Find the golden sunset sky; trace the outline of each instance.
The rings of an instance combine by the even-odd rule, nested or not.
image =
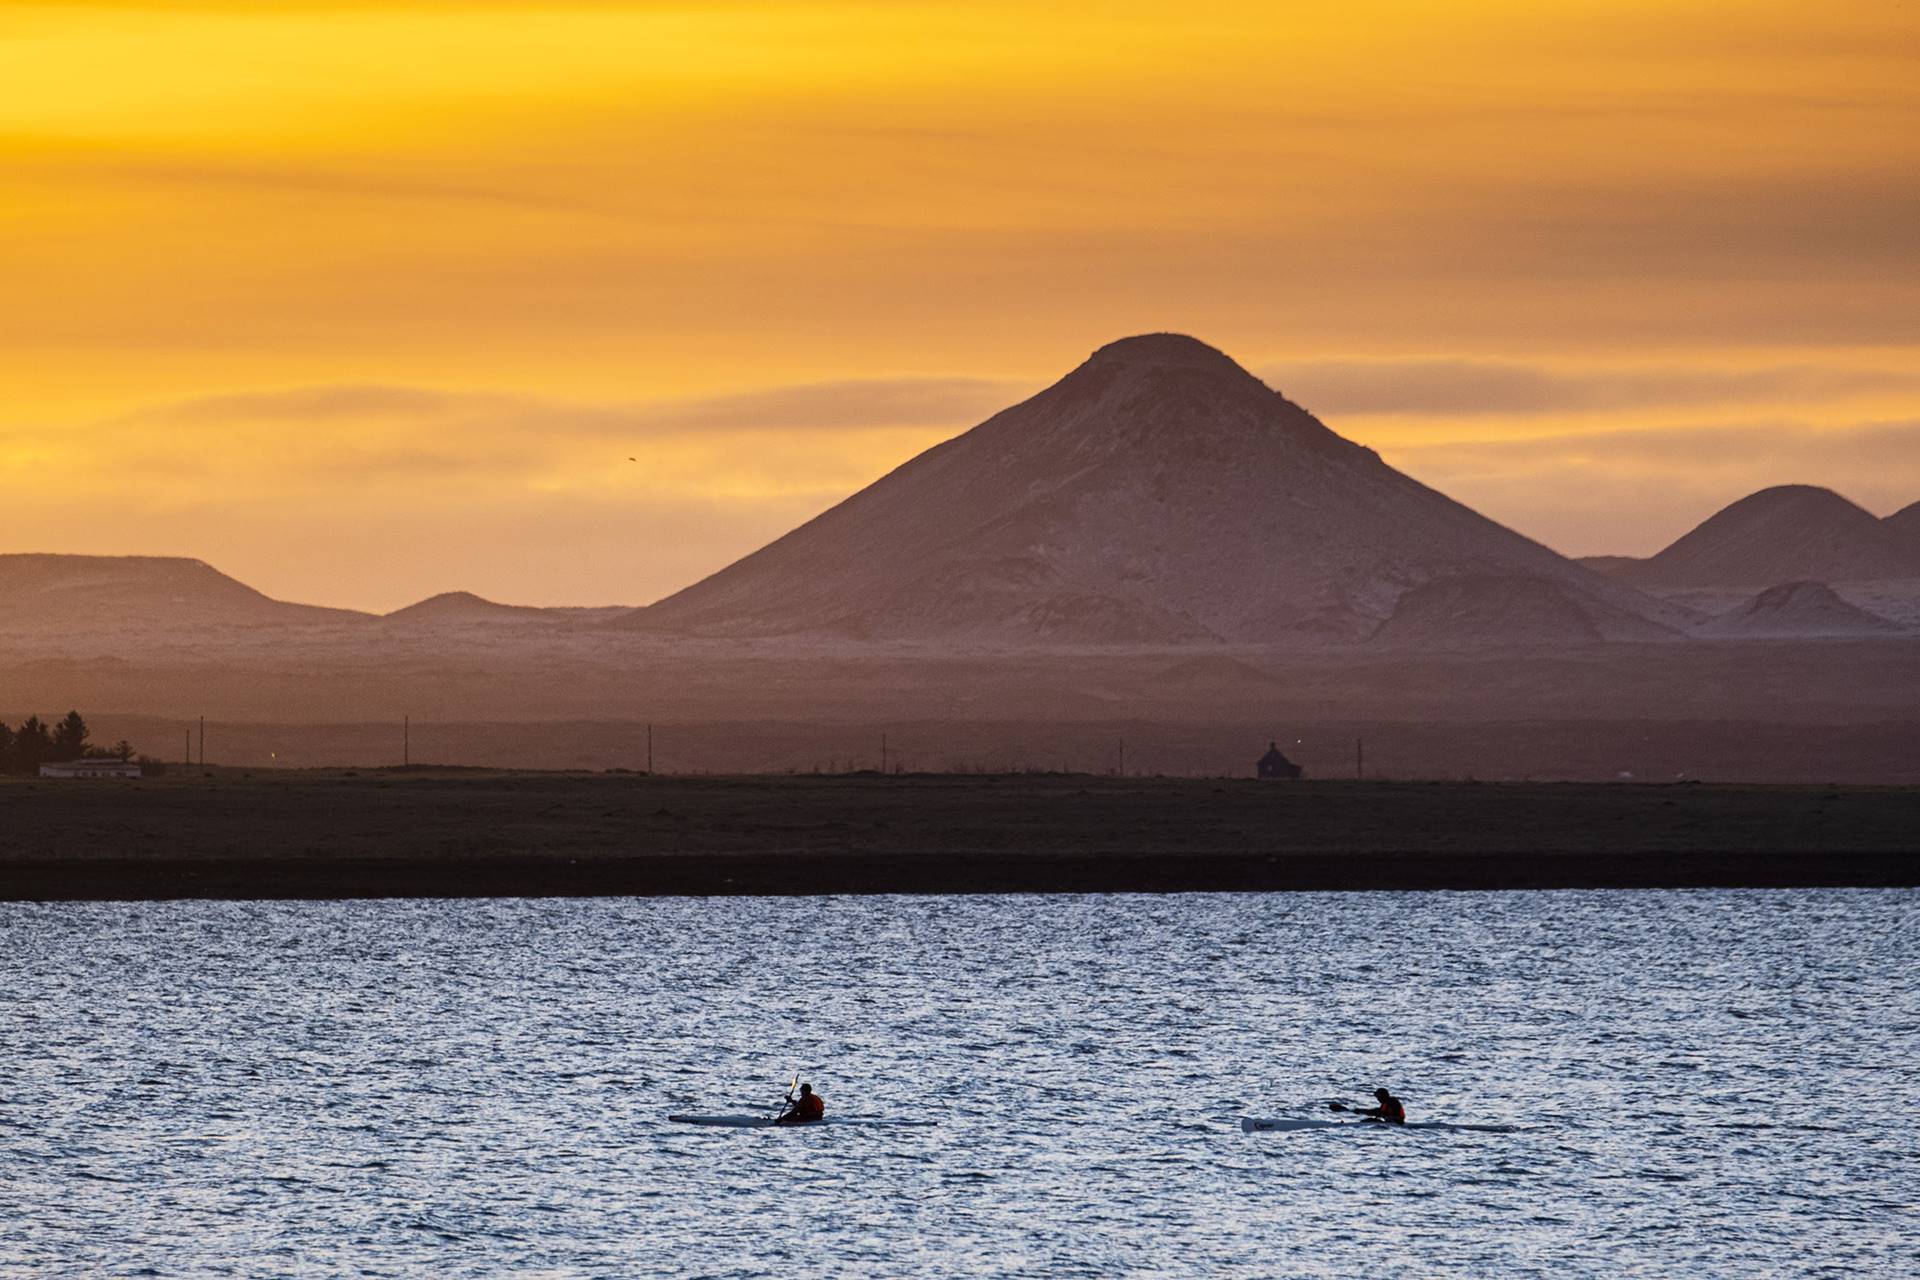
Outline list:
[[[0,3],[0,550],[195,555],[279,597],[386,610],[447,588],[525,603],[642,603],[700,577],[1130,333],[1175,329],[1211,342],[1395,465],[1566,553],[1651,552],[1727,501],[1770,483],[1826,483],[1880,514],[1920,498],[1920,4],[1719,2],[959,3]]]

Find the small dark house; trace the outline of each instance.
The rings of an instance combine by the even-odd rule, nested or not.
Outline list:
[[[1262,779],[1298,779],[1302,773],[1301,767],[1291,762],[1279,750],[1276,742],[1270,742],[1268,753],[1260,758],[1256,765],[1258,777]]]

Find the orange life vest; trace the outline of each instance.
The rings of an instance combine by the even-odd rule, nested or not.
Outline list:
[[[1397,1099],[1391,1097],[1381,1103],[1379,1109],[1380,1119],[1389,1123],[1404,1124],[1406,1120],[1403,1104]]]
[[[814,1121],[824,1118],[824,1102],[818,1094],[809,1094],[796,1099],[790,1117],[795,1121]]]

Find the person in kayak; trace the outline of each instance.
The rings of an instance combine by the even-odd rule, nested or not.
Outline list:
[[[1376,1108],[1355,1108],[1356,1113],[1367,1116],[1376,1121],[1394,1124],[1406,1124],[1406,1116],[1403,1103],[1384,1088],[1378,1088],[1373,1092],[1379,1104]]]
[[[810,1084],[800,1084],[798,1098],[790,1098],[791,1108],[776,1119],[776,1124],[800,1124],[821,1121],[824,1117],[824,1104],[820,1096],[814,1093]]]

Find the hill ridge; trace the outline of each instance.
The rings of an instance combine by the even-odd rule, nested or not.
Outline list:
[[[34,552],[0,554],[0,629],[47,631],[82,627],[153,626],[179,628],[208,625],[258,625],[369,621],[375,616],[361,611],[279,601],[194,557],[137,555],[117,556]]]
[[[1825,583],[1814,581],[1794,581],[1770,587],[1747,602],[1711,620],[1702,629],[1703,634],[1719,636],[1822,637],[1853,635],[1888,635],[1902,630],[1892,621],[1847,602]]]

